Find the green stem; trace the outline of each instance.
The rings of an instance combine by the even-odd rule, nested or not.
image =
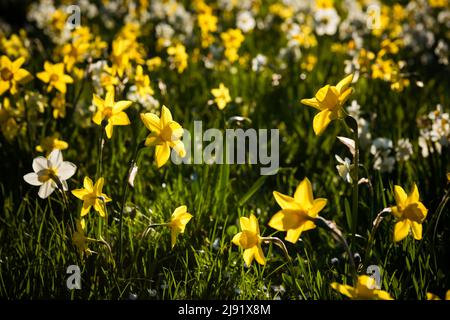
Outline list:
[[[123,214],[128,192],[129,186],[128,182],[131,174],[134,167],[137,162],[140,151],[145,147],[144,141],[137,145],[137,146],[130,161],[130,165],[126,176],[123,182],[123,192],[120,212],[119,221],[119,261],[121,268],[122,274],[123,276],[123,267],[122,263],[123,259]]]

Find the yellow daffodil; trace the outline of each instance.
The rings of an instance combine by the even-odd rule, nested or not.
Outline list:
[[[85,234],[86,226],[85,220],[83,219],[77,219],[76,222],[76,230],[73,234],[72,236],[72,240],[73,244],[77,247],[81,254],[90,254],[92,251],[88,248],[87,243],[88,243],[88,239]]]
[[[241,231],[233,237],[232,242],[236,245],[244,249],[243,257],[245,262],[247,266],[250,266],[254,258],[259,264],[264,265],[266,261],[261,247],[262,239],[260,235],[259,225],[256,217],[252,213],[249,218],[245,217],[241,217],[240,220]]]
[[[83,61],[87,55],[90,45],[82,39],[77,39],[79,40],[64,45],[61,50],[61,53],[64,58],[64,62],[68,71],[71,71],[74,65],[79,62]]]
[[[146,146],[156,146],[155,153],[156,163],[158,168],[162,167],[168,160],[170,156],[170,148],[172,148],[178,153],[180,157],[184,157],[186,154],[185,148],[183,143],[180,139],[183,134],[183,129],[177,122],[173,121],[170,110],[165,106],[163,106],[161,112],[161,118],[152,113],[141,113],[141,119],[146,127],[151,131],[150,135],[146,138],[145,143]]]
[[[402,187],[395,185],[394,188],[394,195],[396,202],[396,206],[391,207],[392,213],[399,221],[395,224],[394,231],[394,241],[397,242],[403,240],[408,235],[410,230],[412,230],[413,237],[417,240],[422,240],[422,223],[426,217],[428,210],[419,200],[419,192],[417,187],[414,183],[412,193],[408,196]]]
[[[231,100],[229,89],[225,87],[223,83],[220,83],[219,88],[215,88],[211,90],[211,94],[214,96],[215,100],[214,100],[220,110],[223,110],[226,106]]]
[[[314,98],[308,99],[302,99],[301,103],[315,108],[321,111],[314,117],[313,124],[313,128],[316,135],[322,134],[332,120],[343,117],[345,113],[343,109],[344,104],[352,93],[353,89],[349,87],[353,79],[353,75],[349,75],[342,80],[335,86],[326,85],[317,92]]]
[[[12,95],[14,95],[18,92],[17,88],[18,84],[22,84],[28,82],[32,77],[30,73],[24,69],[20,68],[25,61],[25,58],[22,57],[12,62],[7,56],[3,55],[0,59],[0,95],[9,90]]]
[[[64,118],[66,114],[66,103],[65,94],[60,93],[58,92],[51,101],[51,106],[53,107],[52,114],[55,119],[62,118]]]
[[[347,285],[340,284],[335,282],[330,285],[335,290],[353,300],[393,300],[389,293],[383,290],[376,289],[376,283],[375,279],[366,275],[359,276],[356,288],[351,286]]]
[[[6,96],[0,106],[0,129],[3,134],[8,141],[10,141],[14,139],[18,133],[20,129],[20,127],[16,120],[16,115],[17,111],[12,108],[10,101]]]
[[[107,125],[105,127],[106,134],[109,139],[112,137],[113,131],[113,126],[118,126],[129,125],[130,121],[127,115],[123,110],[129,107],[133,102],[125,100],[114,102],[114,90],[111,90],[106,93],[106,96],[104,100],[94,94],[93,97],[93,103],[97,109],[93,117],[93,122],[97,124],[97,125],[101,125],[103,120],[107,121]]]
[[[112,200],[106,194],[102,193],[104,182],[104,178],[102,177],[98,179],[94,185],[92,180],[88,177],[85,177],[83,183],[83,188],[79,189],[72,190],[72,194],[79,199],[83,200],[83,205],[81,211],[81,218],[90,212],[91,207],[94,207],[94,210],[98,212],[101,217],[106,217],[106,203]]]
[[[141,65],[138,65],[136,69],[136,73],[134,77],[134,82],[136,86],[137,92],[141,97],[145,97],[147,95],[152,95],[155,93],[150,85],[150,80],[149,76],[144,74],[143,69]]]
[[[41,139],[40,145],[36,146],[36,151],[41,152],[45,152],[46,156],[50,154],[53,150],[57,149],[60,150],[64,150],[68,148],[68,143],[62,140],[59,140],[57,134],[54,135],[45,137]]]
[[[316,226],[311,219],[317,217],[319,212],[327,205],[327,199],[322,198],[314,199],[311,184],[308,178],[305,178],[298,186],[293,197],[282,194],[277,191],[273,192],[275,199],[282,209],[273,216],[269,222],[269,226],[280,231],[287,231],[286,240],[292,243],[296,243],[298,240],[302,232],[315,228]]]
[[[188,64],[188,55],[186,52],[185,46],[179,43],[174,46],[169,47],[167,50],[168,56],[169,54],[169,59],[171,62],[171,67],[176,68],[178,73],[182,73],[186,68]]]
[[[239,56],[238,51],[241,45],[244,40],[244,36],[241,30],[239,29],[230,29],[225,32],[222,32],[220,36],[223,42],[225,48],[225,52],[224,53],[226,58],[232,63],[238,60]]]
[[[171,221],[167,224],[171,230],[171,247],[173,248],[175,245],[178,234],[180,234],[184,233],[186,224],[190,221],[193,216],[189,213],[187,211],[187,207],[183,205],[177,208],[176,208],[171,217]]]
[[[160,67],[162,63],[162,59],[159,57],[154,57],[147,60],[146,63],[147,66],[150,71],[153,71]]]
[[[47,92],[51,91],[53,87],[62,93],[65,94],[67,90],[67,83],[73,83],[73,79],[68,75],[64,74],[64,64],[62,63],[52,64],[48,62],[44,62],[44,71],[37,73],[37,77],[43,82],[48,84]]]

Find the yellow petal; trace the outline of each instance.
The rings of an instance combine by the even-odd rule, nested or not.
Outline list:
[[[105,128],[106,135],[108,139],[111,139],[113,132],[113,125],[111,120],[112,119],[108,120],[108,123]]]
[[[400,221],[395,224],[394,231],[394,242],[397,242],[402,240],[408,235],[410,228],[410,224],[408,219],[403,219],[405,220]]]
[[[124,110],[129,107],[132,103],[132,101],[129,101],[124,100],[116,102],[113,108],[113,112],[116,113],[118,113]]]
[[[338,93],[336,89],[328,85],[318,90],[317,94],[316,92],[316,98],[321,106],[329,109],[333,109],[338,103]]]
[[[0,80],[0,95],[1,95],[10,88],[10,84],[9,81],[4,81]]]
[[[294,198],[283,194],[276,191],[274,191],[273,194],[274,197],[279,206],[283,209],[301,210],[300,204],[296,202]]]
[[[161,130],[160,122],[160,118],[156,115],[152,113],[141,113],[140,116],[142,121],[149,131],[150,130],[151,132],[155,132],[159,134]]]
[[[130,121],[126,113],[124,112],[119,112],[121,113],[114,114],[110,119],[112,125],[129,125],[130,123]]]
[[[105,106],[108,107],[113,107],[114,105],[114,98],[115,92],[113,88],[112,90],[108,90],[106,94],[105,101]]]
[[[354,288],[348,285],[338,284],[340,283],[333,282],[332,284],[331,282],[331,287],[335,290],[344,295],[352,299],[355,297],[356,297]]]
[[[164,127],[168,125],[172,120],[172,116],[170,111],[167,107],[163,105],[162,107],[161,114],[161,123],[162,127]]]
[[[348,88],[348,89],[341,93],[339,97],[339,102],[341,106],[345,104],[348,99],[353,92],[353,90],[352,88]]]
[[[303,223],[301,226],[295,229],[291,229],[287,230],[287,234],[285,238],[286,240],[287,241],[288,241],[295,244],[298,240],[300,236],[303,231]]]
[[[72,194],[79,199],[83,200],[83,197],[88,194],[90,193],[85,189],[76,189],[71,191]]]
[[[252,262],[255,255],[255,251],[254,248],[249,248],[251,249],[245,249],[243,255],[244,261],[247,266],[250,266]]]
[[[416,184],[414,184],[413,187],[411,194],[409,196],[406,201],[408,203],[412,203],[419,202],[419,192]]]
[[[240,240],[242,233],[243,232],[240,232],[234,236],[232,240],[232,243],[238,246],[240,246]]]
[[[14,80],[20,83],[24,83],[30,80],[31,80],[32,77],[30,73],[24,69],[19,69],[14,75]]]
[[[322,110],[319,103],[316,98],[312,98],[310,99],[303,99],[302,98],[301,103],[306,105],[309,106],[313,107],[319,110]]]
[[[268,224],[271,227],[277,230],[282,231],[286,231],[290,229],[294,229],[299,227],[300,221],[299,215],[297,211],[288,209],[284,209],[279,211],[271,218],[271,219]]]
[[[266,262],[264,254],[262,249],[260,245],[256,245],[258,246],[254,247],[254,255],[255,259],[259,264],[264,265],[265,265]]]
[[[414,239],[419,240],[423,239],[422,238],[422,224],[419,223],[414,221],[410,221],[412,222],[410,223],[412,232]]]
[[[101,125],[101,123],[103,119],[103,115],[102,111],[97,111],[94,115],[92,119],[95,124],[100,125]]]
[[[242,232],[243,231],[252,229],[251,228],[251,226],[250,219],[246,217],[240,217],[240,219],[239,219]]]
[[[94,189],[95,194],[98,196],[102,194],[102,191],[104,183],[104,178],[102,177],[100,177],[95,184]]]
[[[66,83],[61,81],[56,81],[58,82],[52,82],[53,86],[59,91],[64,94],[66,93],[67,89]]]
[[[161,145],[157,145],[155,148],[155,155],[157,167],[158,168],[162,167],[169,159],[170,155],[170,148],[168,144],[166,143],[165,143]]]
[[[308,178],[305,178],[305,179],[301,181],[299,185],[298,185],[294,194],[294,197],[295,201],[301,205],[301,207],[307,210],[311,208],[313,205],[313,196],[312,187],[310,182]]]
[[[90,178],[86,176],[84,179],[83,184],[84,188],[91,192],[93,191],[94,187],[93,182]]]
[[[46,83],[48,83],[50,79],[50,77],[49,73],[48,73],[44,71],[43,72],[39,72],[36,74],[37,78]]]
[[[319,212],[325,207],[327,203],[327,199],[323,198],[318,198],[313,201],[313,205],[311,209],[308,212],[311,217],[317,217]]]
[[[336,118],[335,114],[331,111],[327,109],[325,109],[317,114],[314,118],[313,121],[313,128],[316,135],[321,135],[323,132],[327,127],[332,120],[336,119]]]
[[[95,107],[96,105],[97,110],[101,110],[100,111],[104,109],[104,100],[98,96],[94,94],[93,97],[92,103],[93,103]]]
[[[336,86],[336,87],[340,94],[341,93],[345,90],[347,89],[347,88],[351,83],[353,79],[353,74],[350,74],[340,81]]]
[[[395,185],[394,188],[394,195],[397,205],[397,206],[401,206],[406,202],[407,196],[406,192],[404,190],[401,186]]]
[[[376,299],[383,300],[394,300],[389,293],[383,290],[379,290],[375,289],[377,290],[373,290],[373,294],[378,298]]]

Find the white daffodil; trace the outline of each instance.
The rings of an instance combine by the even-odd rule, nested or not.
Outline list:
[[[64,192],[68,190],[68,188],[66,180],[73,176],[77,168],[72,162],[63,161],[61,150],[53,150],[47,158],[41,156],[34,159],[32,164],[33,172],[27,174],[23,177],[26,182],[34,186],[40,186],[38,194],[42,199],[47,198],[57,188],[63,188]]]
[[[336,155],[335,156],[336,160],[341,164],[335,166],[338,172],[340,177],[345,181],[349,183],[352,183],[353,181],[351,176],[351,172],[354,166],[354,165],[351,164],[351,160],[349,158],[345,157],[344,161],[340,156]]]

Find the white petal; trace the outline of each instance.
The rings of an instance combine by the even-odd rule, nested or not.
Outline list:
[[[36,173],[32,172],[33,173],[29,173],[23,176],[24,180],[29,184],[35,186],[39,186],[43,184],[41,183],[43,182],[39,181],[38,176]]]
[[[34,159],[32,165],[34,172],[38,172],[44,169],[48,168],[47,161],[48,160],[44,157],[41,156]]]
[[[60,180],[66,180],[73,176],[75,173],[77,169],[76,165],[70,162],[66,161],[65,161],[61,163],[58,168],[57,174]]]
[[[63,161],[62,153],[59,149],[55,149],[50,153],[48,157],[48,161],[50,162],[49,166],[55,167],[59,167]]]
[[[39,197],[40,197],[43,199],[47,198],[48,196],[52,194],[55,189],[54,183],[51,181],[47,181],[41,186],[38,193]]]

